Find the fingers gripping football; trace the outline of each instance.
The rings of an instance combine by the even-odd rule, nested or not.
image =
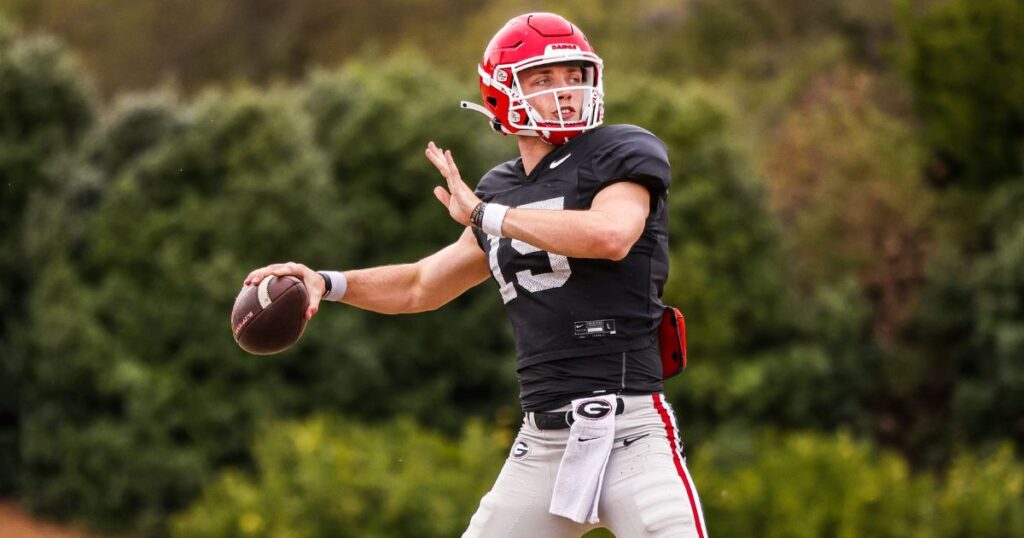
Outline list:
[[[288,262],[286,263],[273,264],[251,271],[244,281],[243,285],[257,285],[265,278],[272,275],[277,277],[294,276],[302,280],[308,294],[309,304],[305,316],[307,320],[317,313],[320,301],[325,291],[324,279],[318,273],[301,263]]]
[[[442,150],[431,141],[425,151],[426,156],[446,180],[447,190],[441,186],[435,187],[433,192],[435,196],[449,211],[450,216],[457,222],[468,227],[471,212],[480,200],[462,179],[453,158],[450,150]]]

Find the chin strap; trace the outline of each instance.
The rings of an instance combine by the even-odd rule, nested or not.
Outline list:
[[[512,134],[506,130],[499,119],[495,117],[495,115],[481,105],[472,102],[464,101],[460,101],[460,107],[464,109],[475,111],[483,114],[488,118],[490,126],[497,132],[504,134]]]
[[[465,101],[460,101],[460,107],[466,109],[478,112],[483,114],[488,118],[490,127],[497,132],[505,135],[514,134],[524,136],[539,136],[535,131],[527,130],[520,130],[514,133],[508,131],[497,117],[484,107],[476,103]]]

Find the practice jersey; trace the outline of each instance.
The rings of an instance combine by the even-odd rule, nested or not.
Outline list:
[[[517,367],[520,371],[542,363],[580,357],[599,356],[645,351],[643,355],[656,356],[649,351],[656,342],[656,332],[663,308],[661,296],[668,273],[668,241],[666,199],[671,176],[666,146],[650,132],[631,125],[603,126],[579,135],[546,155],[527,177],[520,158],[498,165],[483,176],[475,192],[485,202],[497,202],[511,207],[557,210],[588,210],[597,194],[606,186],[625,180],[646,186],[651,195],[651,209],[641,236],[624,259],[619,261],[573,258],[546,252],[519,240],[490,236],[479,229],[474,229],[476,240],[487,256],[492,274],[513,325],[517,354]]]

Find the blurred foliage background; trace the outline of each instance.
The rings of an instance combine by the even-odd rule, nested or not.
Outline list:
[[[509,17],[533,10],[556,10],[583,28],[607,64],[608,118],[649,128],[668,144],[675,169],[671,201],[672,270],[665,299],[684,308],[690,327],[690,368],[665,387],[680,416],[711,532],[724,537],[1007,537],[1024,535],[1024,10],[1020,0],[782,0],[490,1],[236,0],[0,0],[0,492],[38,513],[107,533],[134,536],[451,536],[459,534],[500,466],[519,419],[511,332],[489,283],[435,313],[391,318],[328,304],[293,350],[273,357],[249,357],[232,342],[227,316],[243,275],[255,266],[292,259],[317,267],[344,268],[414,260],[454,240],[459,231],[429,193],[439,179],[421,153],[428,139],[452,148],[467,179],[516,154],[513,141],[490,134],[482,118],[458,110],[457,101],[478,96],[474,64],[488,39]]]

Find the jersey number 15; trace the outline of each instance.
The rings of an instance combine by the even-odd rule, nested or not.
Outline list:
[[[552,270],[550,272],[534,274],[529,269],[516,272],[515,279],[523,289],[532,293],[561,287],[566,283],[571,275],[571,270],[567,256],[546,252]],[[508,303],[517,297],[514,282],[505,280],[498,263],[498,252],[500,244],[500,237],[489,236],[490,243],[489,256],[489,263],[492,274],[499,285],[499,289],[504,303]],[[564,196],[517,206],[523,208],[553,210],[562,210],[564,206]],[[523,255],[541,251],[541,249],[522,241],[513,239],[510,244],[514,250]]]

